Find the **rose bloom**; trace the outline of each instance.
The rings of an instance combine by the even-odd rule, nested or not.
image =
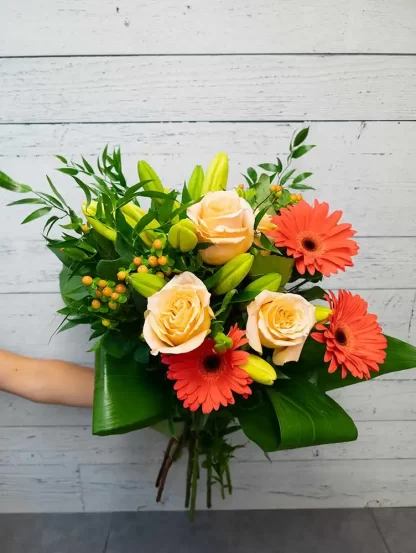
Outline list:
[[[161,290],[149,298],[148,302],[143,331],[144,338],[151,349],[151,354],[156,355],[160,353],[174,354],[190,352],[200,346],[209,332],[211,320],[214,314],[209,304],[210,300],[210,294],[202,281],[190,272],[185,272],[172,278],[170,282]]]
[[[239,197],[235,191],[208,192],[201,201],[187,209],[187,215],[196,225],[199,242],[210,242],[215,245],[199,251],[204,262],[213,265],[222,265],[238,255],[246,252],[252,246],[254,235],[254,222],[255,218],[252,208],[245,199]]]
[[[260,234],[266,235],[269,239],[272,242],[277,230],[277,225],[273,223],[271,214],[265,214],[260,221],[257,227],[254,239],[254,244],[262,249],[264,247],[261,245]],[[265,256],[271,255],[271,251],[263,249],[260,251],[260,255]]]
[[[290,361],[298,361],[305,341],[316,321],[315,316],[315,307],[301,296],[295,294],[274,292],[264,290],[248,306],[247,336],[250,346],[256,351],[262,354],[262,346],[273,349],[273,362],[278,366]]]

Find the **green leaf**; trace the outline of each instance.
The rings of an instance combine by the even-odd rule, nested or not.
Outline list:
[[[291,449],[316,445],[351,441],[356,440],[358,435],[356,427],[350,416],[331,398],[320,391],[310,383],[297,380],[288,380],[282,379],[277,382],[275,386],[266,390],[277,417],[280,430],[280,442],[278,450]]]
[[[281,286],[284,286],[290,278],[294,264],[294,259],[278,256],[270,255],[268,256],[259,256],[255,257],[249,273],[250,277],[255,278],[271,273],[278,273],[282,276]]]
[[[250,178],[254,184],[255,183],[257,182],[257,173],[254,168],[250,167],[247,169],[247,173]]]
[[[303,129],[296,133],[293,141],[293,145],[295,148],[305,141],[309,133],[309,127],[307,127]]]
[[[33,212],[23,220],[21,224],[26,224],[35,220],[45,215],[50,212],[52,208],[50,207],[43,207]]]
[[[129,258],[123,257],[113,260],[100,260],[97,265],[96,271],[98,275],[102,278],[107,280],[110,279],[117,280],[117,274],[121,267],[128,266],[130,262]]]
[[[62,202],[62,204],[67,206],[65,200],[54,185],[48,175],[46,177],[51,188],[56,197]]]
[[[74,179],[78,185],[84,193],[86,198],[87,203],[87,207],[90,205],[92,197],[91,194],[90,190],[86,184],[80,179],[74,176]]]
[[[92,167],[84,157],[82,157],[82,160],[85,168],[88,173],[93,174],[94,172],[93,168]]]
[[[261,204],[264,201],[271,196],[270,183],[270,177],[263,173],[259,178],[258,184],[256,186],[256,198],[257,204]]]
[[[279,448],[280,442],[280,431],[275,411],[270,401],[266,395],[262,395],[262,401],[252,408],[249,409],[251,398],[242,403],[238,410],[238,419],[244,433],[249,439],[255,443],[264,451],[275,451]]]
[[[8,206],[12,206],[28,204],[33,204],[46,205],[44,201],[38,198],[23,198],[25,199],[17,200],[6,205]]]
[[[297,184],[308,178],[314,174],[311,172],[305,172],[300,174],[293,180],[293,185]]]
[[[56,223],[60,218],[57,216],[51,216],[47,221],[43,229],[43,233],[44,233],[47,238],[51,230]]]
[[[170,387],[166,386],[160,375],[147,371],[135,361],[133,355],[126,356],[121,361],[109,355],[103,348],[99,347],[96,352],[94,401],[93,414],[93,434],[102,435],[119,434],[146,427],[168,418],[171,393]],[[107,335],[102,339],[105,340]]]
[[[72,271],[68,268],[64,266],[61,271],[59,277],[60,292],[63,299],[66,305],[68,305],[85,297],[89,295],[88,287],[83,287],[84,289],[76,293],[72,293],[74,289],[81,286],[81,276],[77,275],[73,276],[71,275]]]
[[[149,361],[149,354],[150,356],[149,347],[144,343],[140,343],[134,353],[134,358],[136,362],[140,365],[148,365]]]
[[[327,292],[322,288],[318,286],[314,286],[304,291],[296,292],[300,295],[304,297],[307,301],[311,301],[319,299],[324,299],[324,297]]]
[[[64,254],[71,259],[79,261],[83,261],[84,260],[89,259],[90,256],[86,253],[80,249],[74,247],[70,247],[68,248],[64,248]]]
[[[151,210],[148,213],[142,217],[137,224],[133,229],[134,233],[138,234],[157,217],[157,213],[155,211]]]
[[[78,174],[79,172],[77,169],[68,167],[64,167],[66,168],[58,168],[57,170],[65,174],[67,174],[73,176]]]
[[[256,215],[254,225],[254,229],[258,229],[257,228],[261,221],[264,216],[269,210],[271,206],[271,204],[269,205],[267,205],[259,211]]]
[[[292,169],[290,170],[284,174],[280,180],[280,184],[283,185],[288,181],[291,176],[295,173],[296,169]]]
[[[150,182],[152,181],[148,180],[145,180],[140,182],[135,185],[128,188],[127,189],[123,197],[117,204],[118,209],[119,208],[125,205],[131,201],[131,200],[137,196],[137,192],[145,185]]]
[[[32,192],[32,188],[27,185],[18,183],[12,179],[7,175],[4,172],[0,171],[0,187],[14,192],[21,193],[25,193]]]
[[[263,169],[264,170],[274,173],[277,173],[279,170],[279,166],[275,164],[269,163],[262,163],[264,164],[259,164],[259,167]]]
[[[315,188],[313,187],[301,184],[295,184],[293,183],[287,187],[291,188],[289,189],[302,190],[315,190]]]
[[[307,153],[315,147],[315,145],[305,145],[299,147],[294,150],[293,149],[292,155],[291,153],[292,158],[296,159],[301,157]]]
[[[118,327],[120,328],[108,333],[102,342],[103,349],[110,355],[119,359],[123,358],[134,350],[138,343],[138,339],[139,333],[137,328],[136,330],[136,326],[131,323]]]
[[[269,240],[265,234],[261,233],[260,236],[260,241],[261,245],[265,250],[274,252],[275,253],[281,255],[281,254],[280,250],[275,247],[273,243]]]
[[[55,157],[63,163],[66,164],[68,164],[68,162],[66,158],[60,155],[55,155]]]

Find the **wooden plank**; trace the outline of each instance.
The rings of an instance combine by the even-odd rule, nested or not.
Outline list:
[[[0,496],[0,513],[7,513],[14,512],[18,513],[29,512],[33,513],[42,512],[79,512],[83,510],[83,506],[78,472],[76,468],[60,465],[19,465],[15,466],[1,465],[0,470],[1,477]]]
[[[2,101],[0,107],[0,121],[4,123],[76,122],[217,121],[259,120],[263,121],[308,120],[403,120],[416,118],[416,56],[282,56],[276,55],[264,56],[242,55],[238,56],[34,58],[2,59],[0,63],[0,79],[2,83]]]
[[[53,156],[57,153],[76,159],[82,154],[93,163],[105,144],[120,144],[123,151],[123,168],[129,183],[134,184],[137,179],[137,159],[146,158],[155,168],[167,186],[178,187],[190,174],[194,165],[200,163],[207,166],[212,155],[219,149],[230,154],[230,187],[239,183],[246,168],[266,161],[273,161],[277,152],[284,156],[293,133],[300,124],[252,123],[193,124],[185,123],[167,124],[50,125],[0,125],[0,168],[21,182],[25,182],[47,192],[48,186],[44,174],[49,174],[75,208],[82,198],[69,177],[52,170],[60,165]],[[416,142],[416,122],[376,122],[364,123],[352,122],[336,123],[312,123],[309,141],[318,145],[314,151],[298,160],[295,165],[301,171],[312,171],[315,175],[309,180],[316,190],[305,194],[306,199],[318,198],[329,202],[333,209],[340,208],[345,212],[344,219],[351,222],[361,236],[416,236],[416,219],[413,215],[416,186],[416,179],[410,159]],[[26,207],[6,208],[6,204],[14,200],[16,195],[0,190],[0,217],[5,227],[13,231],[14,238],[26,238],[29,231],[34,237],[43,227],[41,222],[21,227],[16,224],[29,213]]]
[[[110,464],[147,463],[157,465],[161,463],[167,442],[166,437],[150,429],[118,436],[96,437],[91,435],[91,428],[85,427],[2,427],[0,438],[0,465],[37,465]],[[273,461],[284,461],[311,460],[318,463],[324,460],[355,459],[416,459],[416,421],[374,421],[357,421],[359,437],[355,443],[335,444],[279,452],[270,454]],[[237,450],[236,457],[240,462],[265,461],[264,453],[253,443],[247,443],[247,439],[241,432],[232,437],[233,444],[247,444],[244,448]]]
[[[359,254],[355,259],[355,266],[345,272],[326,279],[324,286],[333,289],[343,288],[352,289],[395,289],[412,289],[415,285],[413,276],[416,269],[416,238],[357,238],[360,248]],[[29,240],[25,242],[20,241],[7,244],[0,244],[0,259],[5,260],[0,263],[0,280],[2,284],[0,295],[12,292],[29,292],[46,293],[58,291],[58,276],[61,266],[55,256],[46,250],[44,242],[39,240],[33,241]]]
[[[415,53],[414,30],[416,23],[413,0],[400,0],[392,4],[387,0],[366,3],[364,10],[361,0],[340,1],[323,0],[313,5],[307,0],[301,0],[294,3],[289,0],[281,0],[278,5],[266,0],[246,0],[241,3],[232,2],[195,0],[183,5],[171,0],[164,0],[163,7],[148,0],[137,3],[132,0],[122,0],[114,4],[103,4],[97,0],[75,1],[69,7],[65,0],[45,0],[40,4],[28,3],[23,0],[6,3],[2,15],[6,24],[0,40],[0,55],[16,56],[94,54],[151,54],[210,53],[359,52]]]
[[[407,506],[413,505],[416,489],[414,459],[398,460],[341,460],[334,461],[297,461],[232,463],[233,495],[221,501],[215,488],[214,503],[216,509],[329,508]],[[161,504],[155,504],[153,487],[155,467],[147,464],[99,465],[84,465],[80,467],[84,502],[87,511],[129,510],[182,510],[184,502],[184,476],[186,469],[184,460],[174,466],[166,485],[164,497]],[[198,508],[203,509],[205,500],[204,487],[205,478],[201,478],[199,495]]]

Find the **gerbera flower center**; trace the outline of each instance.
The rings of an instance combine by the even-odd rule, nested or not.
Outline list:
[[[306,238],[302,240],[302,245],[304,249],[310,252],[312,252],[316,251],[317,247],[318,247],[315,241],[311,238]]]
[[[209,373],[211,373],[215,372],[220,368],[221,364],[221,360],[219,355],[212,354],[207,356],[203,359],[203,366],[205,370]]]
[[[334,336],[337,343],[342,346],[346,346],[348,343],[348,336],[347,332],[343,329],[342,328],[338,328],[335,332]]]

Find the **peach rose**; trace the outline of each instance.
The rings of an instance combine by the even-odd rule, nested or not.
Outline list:
[[[260,221],[257,227],[254,239],[254,244],[258,246],[258,247],[262,247],[260,238],[260,234],[264,234],[269,238],[271,242],[273,241],[271,237],[273,237],[277,229],[277,225],[272,222],[272,216],[268,214],[265,214]],[[266,256],[271,255],[271,251],[262,249],[259,255]]]
[[[211,320],[214,314],[209,304],[210,300],[210,294],[202,281],[190,272],[185,272],[172,278],[170,282],[160,291],[149,297],[143,331],[144,339],[150,347],[152,356],[160,353],[173,354],[189,352],[197,348],[203,341],[209,332]]]
[[[211,242],[215,245],[199,252],[205,263],[213,265],[222,265],[238,255],[246,252],[251,246],[253,242],[255,217],[252,208],[245,199],[239,197],[235,191],[219,191],[207,193],[202,200],[187,210],[187,216],[195,223],[199,242]]]
[[[262,346],[274,349],[273,356],[273,362],[278,366],[290,361],[298,361],[305,341],[316,321],[315,316],[315,307],[301,296],[295,294],[274,292],[264,290],[248,306],[247,336],[250,346],[256,351],[262,354]]]

